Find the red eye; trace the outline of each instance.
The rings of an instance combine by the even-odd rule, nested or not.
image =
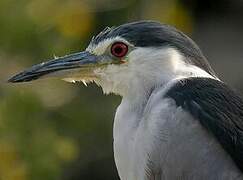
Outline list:
[[[128,47],[125,43],[121,42],[117,42],[113,44],[111,48],[111,52],[113,56],[114,55],[116,57],[120,58],[124,57],[127,53],[128,51]]]

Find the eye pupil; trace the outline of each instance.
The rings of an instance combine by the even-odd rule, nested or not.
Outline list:
[[[124,57],[127,53],[128,51],[128,47],[125,43],[121,42],[117,42],[113,44],[111,48],[111,52],[113,56],[120,58]]]
[[[116,54],[118,54],[122,53],[123,50],[121,46],[120,48],[119,46],[114,49],[114,50]]]

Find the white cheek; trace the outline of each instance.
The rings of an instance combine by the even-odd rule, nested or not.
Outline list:
[[[202,77],[211,78],[219,80],[219,79],[214,77],[208,73],[204,70],[194,65],[186,63],[184,58],[185,58],[179,51],[173,48],[167,47],[163,47],[165,48],[139,48],[131,53],[131,57],[129,58],[131,62],[132,65],[136,67],[136,70],[140,70],[145,74],[146,74],[151,77],[151,76],[155,76],[161,78],[162,81],[168,81],[172,79],[184,78],[191,77]]]
[[[135,50],[130,54],[129,60],[133,69],[132,70],[136,72],[137,70],[137,74],[138,74],[149,81],[153,81],[154,82],[159,81],[163,82],[173,77],[173,66],[171,62],[171,56],[173,49],[165,49],[159,48],[161,49],[155,48],[139,48]]]

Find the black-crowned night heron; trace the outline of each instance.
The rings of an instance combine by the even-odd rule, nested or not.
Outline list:
[[[69,82],[83,81],[85,83],[93,81],[103,88],[104,93],[112,93],[122,96],[122,101],[117,109],[114,122],[114,157],[121,180],[194,180],[222,180],[243,179],[243,102],[241,98],[217,77],[198,47],[191,39],[181,32],[170,26],[151,21],[140,21],[106,29],[93,38],[85,51],[69,55],[36,65],[25,71],[11,78],[9,82],[22,82],[34,80],[43,77],[57,76]]]

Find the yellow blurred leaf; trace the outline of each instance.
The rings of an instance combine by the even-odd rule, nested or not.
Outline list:
[[[55,145],[56,145],[56,150],[57,154],[59,157],[60,158],[65,161],[71,161],[77,158],[79,153],[79,149],[77,143],[73,140],[65,137],[64,139],[63,137],[58,139]]]
[[[68,4],[64,7],[57,13],[57,25],[61,33],[62,33],[66,36],[75,37],[81,37],[81,38],[87,35],[87,34],[90,30],[93,23],[93,17],[92,13],[89,13],[89,7],[86,5],[81,3],[80,1],[78,4],[76,0],[75,2]]]
[[[0,179],[3,180],[26,180],[27,178],[27,169],[23,162],[20,161],[17,156],[19,156],[18,155],[13,144],[9,143],[10,142],[1,141],[0,144],[0,155],[1,159],[0,164]]]
[[[157,20],[163,23],[166,23],[175,26],[179,29],[186,33],[192,33],[193,29],[193,18],[190,14],[188,10],[177,0],[173,0],[169,1],[159,1],[156,3],[147,4],[150,6],[148,7],[147,7],[143,15],[149,19]]]
[[[40,26],[48,27],[48,26],[52,27],[56,27],[64,36],[71,37],[77,37],[81,38],[85,37],[90,30],[92,26],[94,18],[94,14],[90,12],[89,6],[82,1],[73,0],[69,1],[63,1],[61,2],[57,0],[34,0],[29,3],[27,10],[30,18]]]

